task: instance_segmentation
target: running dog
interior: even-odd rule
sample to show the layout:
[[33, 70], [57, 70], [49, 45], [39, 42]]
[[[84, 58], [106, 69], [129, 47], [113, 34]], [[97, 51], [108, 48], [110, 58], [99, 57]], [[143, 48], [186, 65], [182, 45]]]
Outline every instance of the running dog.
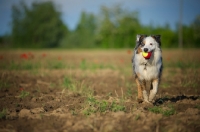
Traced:
[[[158, 86], [160, 82], [161, 78], [162, 71], [163, 67], [162, 59], [161, 42], [161, 36], [159, 35], [149, 35], [151, 36], [143, 35], [137, 35], [136, 38], [136, 44], [132, 60], [133, 72], [138, 89], [138, 96], [137, 101], [140, 103], [144, 102], [142, 101], [149, 103], [153, 103], [155, 97], [158, 90]], [[146, 88], [146, 83], [149, 82], [150, 82], [150, 89], [149, 96]]]

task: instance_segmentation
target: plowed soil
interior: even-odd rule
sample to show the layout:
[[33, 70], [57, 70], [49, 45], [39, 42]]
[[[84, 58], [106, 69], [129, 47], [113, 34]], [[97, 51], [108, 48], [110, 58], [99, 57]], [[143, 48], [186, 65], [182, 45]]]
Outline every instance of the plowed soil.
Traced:
[[131, 62], [132, 50], [42, 50], [38, 51], [30, 50], [10, 50], [8, 51], [0, 51], [0, 132], [7, 131], [25, 132], [29, 131], [38, 132], [44, 131], [93, 132], [141, 132], [145, 131], [152, 132], [196, 132], [200, 131], [200, 57], [200, 50], [163, 50], [164, 68], [160, 85], [155, 101], [153, 105], [137, 102], [137, 89], [135, 81], [132, 75], [132, 66]]

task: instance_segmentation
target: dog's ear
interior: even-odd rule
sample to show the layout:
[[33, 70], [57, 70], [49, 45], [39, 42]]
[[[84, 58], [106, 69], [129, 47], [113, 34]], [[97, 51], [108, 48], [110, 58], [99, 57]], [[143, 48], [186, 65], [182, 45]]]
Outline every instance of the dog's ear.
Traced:
[[152, 35], [152, 36], [158, 43], [160, 47], [161, 45], [161, 35]]
[[136, 36], [136, 42], [139, 42], [139, 40], [141, 36], [142, 35], [138, 34]]
[[140, 42], [146, 37], [148, 36], [146, 35], [137, 34], [136, 37], [136, 42]]
[[138, 49], [138, 48], [143, 40], [147, 35], [143, 35], [137, 34], [136, 37], [136, 42], [135, 51], [136, 49], [137, 51], [136, 54], [137, 52], [138, 54], [138, 50], [137, 49]]

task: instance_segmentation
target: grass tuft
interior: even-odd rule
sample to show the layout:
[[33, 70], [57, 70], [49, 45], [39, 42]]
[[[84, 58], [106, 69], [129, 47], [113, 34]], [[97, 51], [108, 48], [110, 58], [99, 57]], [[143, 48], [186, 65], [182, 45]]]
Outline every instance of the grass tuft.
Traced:
[[59, 61], [60, 62], [54, 61], [52, 63], [52, 61], [48, 63], [48, 66], [46, 66], [47, 68], [52, 69], [62, 69], [66, 68], [65, 64]]
[[175, 115], [173, 114], [175, 114], [175, 110], [173, 106], [168, 106], [167, 108], [163, 108], [158, 106], [155, 106], [151, 108], [148, 108], [149, 111], [157, 114], [161, 114], [165, 116]]
[[0, 113], [0, 119], [5, 119], [6, 117], [7, 111], [8, 110], [4, 108]]
[[71, 78], [73, 77], [64, 77], [63, 84], [62, 84], [65, 90], [69, 90], [67, 91], [70, 92], [77, 93], [82, 95], [89, 96], [93, 94], [93, 90], [91, 90], [91, 88], [87, 86], [84, 82], [85, 81], [81, 81]]
[[0, 80], [0, 90], [5, 88], [6, 89], [11, 85], [7, 83], [9, 82], [7, 82]]
[[99, 100], [95, 99], [92, 95], [92, 97], [88, 97], [88, 99], [86, 101], [86, 105], [84, 111], [83, 109], [83, 114], [86, 115], [90, 115], [94, 113], [98, 112], [102, 113], [107, 111], [111, 111], [115, 112], [120, 111], [125, 111], [126, 109], [124, 105], [119, 103], [114, 102], [116, 101], [109, 102], [105, 100]]
[[82, 59], [81, 63], [80, 64], [80, 69], [85, 70], [86, 70], [87, 66], [87, 63], [85, 59]]
[[26, 91], [22, 90], [19, 96], [20, 98], [24, 98], [28, 96], [30, 93]]

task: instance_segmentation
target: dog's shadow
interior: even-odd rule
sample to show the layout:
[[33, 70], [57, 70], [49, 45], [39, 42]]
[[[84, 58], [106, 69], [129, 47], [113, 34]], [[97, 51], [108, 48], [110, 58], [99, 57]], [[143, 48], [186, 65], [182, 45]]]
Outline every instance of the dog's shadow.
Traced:
[[200, 99], [200, 96], [189, 96], [181, 95], [179, 96], [173, 97], [171, 97], [167, 98], [169, 97], [160, 98], [156, 99], [154, 105], [158, 106], [163, 104], [168, 101], [176, 103], [175, 102], [182, 100], [187, 99], [195, 100]]

